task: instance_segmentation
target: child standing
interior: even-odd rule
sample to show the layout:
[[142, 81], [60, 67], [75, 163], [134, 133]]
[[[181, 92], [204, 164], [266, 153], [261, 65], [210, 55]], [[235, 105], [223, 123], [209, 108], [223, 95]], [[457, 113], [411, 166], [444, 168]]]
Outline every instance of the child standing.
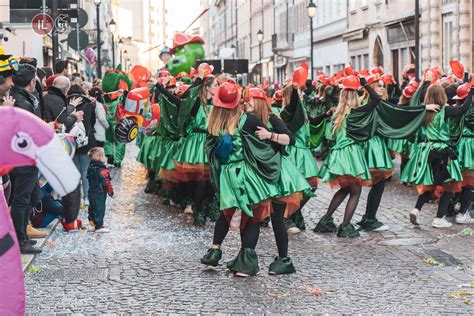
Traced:
[[100, 147], [96, 147], [89, 150], [90, 164], [87, 171], [87, 176], [89, 183], [89, 224], [88, 231], [100, 233], [106, 233], [111, 232], [103, 224], [106, 206], [106, 198], [108, 194], [111, 198], [114, 194], [111, 180], [110, 173], [105, 164], [106, 160], [104, 149]]

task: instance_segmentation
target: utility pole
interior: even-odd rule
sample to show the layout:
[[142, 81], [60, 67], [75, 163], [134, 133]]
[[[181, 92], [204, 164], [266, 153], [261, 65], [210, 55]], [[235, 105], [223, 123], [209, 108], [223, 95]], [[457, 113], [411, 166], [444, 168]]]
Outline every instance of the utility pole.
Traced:
[[420, 13], [419, 6], [419, 0], [415, 0], [415, 52], [415, 59], [416, 57], [415, 64], [416, 80], [419, 81], [420, 77], [420, 66], [421, 62], [420, 53], [420, 42], [419, 21], [419, 17]]
[[52, 0], [52, 8], [51, 6], [52, 12], [53, 25], [52, 36], [52, 48], [53, 52], [52, 61], [53, 70], [54, 70], [54, 66], [58, 59], [58, 53], [59, 47], [58, 36], [56, 26], [56, 22], [58, 11], [58, 0]]

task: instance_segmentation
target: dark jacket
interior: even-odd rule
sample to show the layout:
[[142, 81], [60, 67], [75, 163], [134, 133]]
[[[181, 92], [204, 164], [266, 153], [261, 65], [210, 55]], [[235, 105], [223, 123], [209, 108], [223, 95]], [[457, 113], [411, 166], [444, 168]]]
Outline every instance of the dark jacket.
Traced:
[[51, 86], [48, 89], [48, 93], [44, 96], [44, 100], [45, 114], [44, 118], [46, 122], [54, 122], [57, 118], [59, 123], [65, 124], [67, 130], [70, 130], [76, 121], [78, 119], [73, 115], [68, 115], [66, 107], [67, 107], [68, 101], [66, 97], [61, 90], [55, 87]]
[[15, 85], [12, 88], [10, 94], [15, 100], [14, 106], [25, 110], [41, 118], [41, 110], [40, 106], [39, 101], [34, 95], [25, 90], [25, 89]]
[[41, 114], [41, 118], [44, 119], [44, 105], [43, 92], [43, 88], [39, 80], [38, 81], [37, 79], [35, 88], [36, 92], [35, 95], [36, 95], [39, 101]]
[[84, 113], [83, 122], [88, 139], [88, 143], [85, 147], [78, 148], [76, 152], [80, 154], [87, 154], [89, 150], [97, 145], [96, 140], [94, 134], [95, 133], [94, 126], [96, 122], [95, 107], [95, 103], [91, 102], [88, 96], [76, 94], [71, 94], [67, 96], [68, 104], [70, 100], [74, 98], [83, 97], [83, 102], [76, 107], [76, 111], [83, 111]]
[[103, 162], [92, 160], [91, 161], [87, 171], [87, 178], [89, 182], [89, 192], [97, 193], [99, 192], [106, 193], [111, 196], [113, 196], [114, 192], [112, 187], [110, 173]]

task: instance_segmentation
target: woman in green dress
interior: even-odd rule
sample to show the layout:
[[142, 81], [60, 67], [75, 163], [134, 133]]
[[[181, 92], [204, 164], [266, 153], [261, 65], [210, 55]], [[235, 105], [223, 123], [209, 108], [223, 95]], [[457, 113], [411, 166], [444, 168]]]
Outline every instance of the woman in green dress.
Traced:
[[[179, 115], [184, 121], [184, 129], [186, 133], [183, 142], [174, 159], [175, 168], [181, 185], [184, 186], [184, 190], [191, 199], [192, 205], [187, 205], [185, 212], [193, 213], [194, 221], [194, 225], [201, 226], [205, 224], [207, 215], [206, 204], [209, 203], [212, 196], [212, 190], [210, 182], [210, 171], [205, 149], [207, 129], [208, 115], [212, 102], [212, 98], [217, 88], [217, 83], [213, 74], [204, 78], [204, 63], [198, 67], [198, 77], [193, 84], [192, 89], [198, 90], [198, 93], [190, 93], [193, 100], [187, 100], [179, 103]], [[183, 107], [188, 103], [187, 109]]]
[[456, 151], [450, 146], [451, 132], [446, 119], [460, 117], [468, 112], [472, 104], [472, 99], [473, 87], [470, 91], [461, 107], [451, 107], [445, 106], [447, 103], [447, 97], [443, 87], [437, 84], [433, 84], [428, 89], [424, 101], [425, 104], [436, 104], [440, 106], [439, 113], [427, 112], [421, 130], [421, 140], [414, 150], [407, 165], [402, 173], [401, 180], [416, 186], [419, 196], [414, 209], [409, 212], [410, 222], [415, 225], [419, 225], [420, 210], [425, 203], [429, 201], [432, 193], [439, 187], [444, 191], [441, 196], [438, 205], [438, 211], [436, 216], [431, 225], [436, 228], [445, 228], [453, 225], [445, 219], [449, 204], [454, 192], [460, 192], [462, 185], [462, 171]]
[[277, 246], [278, 250], [278, 256], [269, 268], [269, 273], [275, 275], [296, 272], [291, 259], [288, 255], [288, 234], [285, 225], [284, 219], [289, 217], [299, 208], [304, 192], [311, 194], [311, 187], [285, 151], [285, 146], [293, 146], [295, 143], [295, 138], [281, 119], [273, 113], [269, 105], [265, 92], [259, 88], [250, 88], [245, 105], [245, 109], [247, 113], [251, 113], [261, 120], [267, 127], [267, 129], [258, 126], [257, 137], [261, 140], [268, 140], [276, 150], [281, 151], [281, 174], [278, 183], [278, 187], [280, 192], [277, 197], [272, 199], [272, 207], [271, 220]]
[[239, 276], [243, 277], [256, 275], [259, 270], [258, 261], [255, 249], [258, 240], [260, 229], [260, 222], [270, 215], [271, 199], [281, 194], [277, 183], [280, 177], [281, 158], [279, 151], [275, 151], [271, 144], [259, 140], [255, 135], [260, 127], [265, 128], [263, 122], [251, 114], [244, 113], [240, 105], [241, 91], [237, 84], [226, 82], [217, 89], [213, 99], [213, 107], [210, 114], [208, 124], [208, 140], [206, 148], [211, 169], [212, 182], [219, 197], [220, 208], [222, 212], [215, 224], [213, 244], [201, 261], [205, 265], [217, 266], [222, 254], [221, 245], [227, 234], [232, 216], [236, 210], [242, 210], [240, 227], [242, 247], [237, 256], [227, 264], [227, 268]]
[[[337, 237], [354, 237], [359, 236], [359, 232], [355, 228], [350, 222], [357, 206], [360, 197], [362, 185], [369, 185], [371, 180], [371, 176], [363, 149], [354, 139], [349, 136], [351, 129], [356, 128], [350, 120], [359, 113], [364, 112], [368, 113], [373, 111], [379, 102], [380, 98], [369, 86], [365, 86], [372, 97], [365, 106], [360, 106], [357, 91], [361, 83], [365, 83], [364, 78], [360, 82], [359, 78], [351, 75], [343, 79], [343, 88], [340, 93], [338, 105], [332, 119], [332, 134], [328, 135], [333, 142], [328, 155], [323, 164], [320, 171], [319, 176], [322, 182], [328, 183], [333, 187], [340, 187], [333, 197], [326, 213], [320, 220], [314, 230], [316, 232], [333, 232], [337, 230]], [[346, 206], [343, 222], [337, 228], [334, 223], [332, 215], [349, 194], [349, 199]]]

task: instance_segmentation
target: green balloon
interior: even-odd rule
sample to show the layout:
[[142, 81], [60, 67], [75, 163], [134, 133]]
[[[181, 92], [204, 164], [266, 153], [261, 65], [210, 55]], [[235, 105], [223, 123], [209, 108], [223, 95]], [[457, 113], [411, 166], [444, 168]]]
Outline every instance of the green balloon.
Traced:
[[166, 65], [166, 69], [174, 76], [176, 76], [181, 72], [185, 72], [189, 74], [191, 69], [195, 64], [197, 60], [204, 59], [205, 57], [204, 46], [200, 43], [189, 43], [177, 48], [176, 47], [174, 56], [170, 59]]

